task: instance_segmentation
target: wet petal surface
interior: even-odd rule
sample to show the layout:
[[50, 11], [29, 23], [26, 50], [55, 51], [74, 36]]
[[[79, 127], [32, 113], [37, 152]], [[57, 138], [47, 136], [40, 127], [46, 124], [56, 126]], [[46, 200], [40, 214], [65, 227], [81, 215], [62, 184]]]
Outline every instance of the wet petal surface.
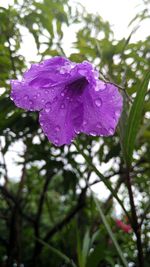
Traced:
[[91, 135], [106, 136], [114, 134], [114, 132], [120, 116], [122, 108], [122, 98], [116, 86], [109, 83], [105, 83], [98, 79], [98, 73], [89, 62], [76, 63], [72, 62], [65, 58], [61, 57], [54, 57], [54, 58], [46, 60], [38, 64], [33, 64], [29, 70], [24, 73], [22, 81], [14, 80], [11, 81], [11, 85], [12, 89], [11, 94], [11, 98], [18, 107], [28, 110], [35, 111], [40, 111], [40, 117], [39, 115], [40, 125], [50, 141], [56, 145], [70, 144], [72, 140], [78, 133], [82, 132]]
[[108, 83], [105, 85], [105, 89], [97, 91], [94, 89], [90, 89], [84, 92], [83, 100], [84, 106], [83, 124], [81, 127], [80, 131], [90, 135], [97, 136], [95, 135], [106, 136], [113, 135], [115, 131], [120, 115], [122, 108], [122, 98], [118, 91], [118, 89], [113, 85]]

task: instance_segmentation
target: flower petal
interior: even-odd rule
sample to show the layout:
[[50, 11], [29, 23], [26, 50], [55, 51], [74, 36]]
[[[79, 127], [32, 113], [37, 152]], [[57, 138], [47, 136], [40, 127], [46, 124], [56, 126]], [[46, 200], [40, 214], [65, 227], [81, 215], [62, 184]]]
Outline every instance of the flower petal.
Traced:
[[38, 111], [42, 109], [47, 102], [53, 102], [54, 100], [60, 92], [60, 91], [58, 90], [62, 88], [56, 86], [48, 88], [42, 88], [40, 87], [34, 88], [23, 82], [20, 82], [16, 80], [12, 80], [11, 83], [12, 90], [11, 93], [11, 99], [14, 101], [15, 105], [19, 107], [24, 109], [33, 111], [37, 110]]
[[29, 70], [24, 73], [22, 81], [14, 80], [11, 81], [12, 90], [11, 95], [12, 99], [18, 107], [28, 110], [40, 111], [40, 123], [44, 132], [48, 137], [48, 139], [57, 145], [69, 144], [76, 134], [82, 132], [92, 135], [112, 135], [114, 132], [119, 119], [122, 107], [122, 98], [118, 91], [117, 87], [109, 83], [106, 84], [102, 81], [98, 80], [98, 73], [89, 62], [76, 63], [72, 62], [65, 58], [61, 57], [54, 57], [54, 58], [46, 60], [38, 64], [33, 64]]
[[42, 86], [45, 86], [52, 85], [59, 81], [60, 77], [61, 79], [65, 79], [66, 78], [66, 74], [65, 76], [61, 73], [61, 69], [65, 66], [73, 64], [67, 59], [63, 57], [58, 57], [60, 56], [49, 59], [37, 64], [32, 64], [30, 69], [25, 72], [23, 76], [23, 80], [30, 85], [39, 87], [39, 83], [42, 83]]
[[60, 146], [66, 144], [70, 144], [72, 140], [76, 135], [77, 134], [76, 130], [81, 124], [83, 120], [83, 108], [74, 98], [73, 102], [67, 91], [65, 96], [64, 93], [51, 104], [46, 104], [44, 108], [40, 113], [39, 119], [40, 123], [41, 126], [45, 134], [51, 142], [57, 146]]
[[42, 109], [46, 102], [53, 102], [57, 95], [59, 95], [61, 90], [66, 83], [71, 80], [71, 76], [75, 76], [73, 72], [72, 75], [70, 71], [76, 65], [67, 59], [63, 57], [54, 57], [54, 58], [46, 60], [38, 64], [33, 64], [29, 70], [24, 73], [22, 81], [14, 80], [11, 81], [11, 88], [12, 86], [11, 97], [12, 99], [18, 107], [33, 111]]
[[95, 136], [98, 135], [102, 136], [106, 136], [113, 135], [121, 113], [122, 107], [122, 97], [118, 91], [117, 87], [109, 83], [105, 84], [101, 81], [99, 81], [99, 88], [93, 87], [89, 88], [89, 90], [85, 90], [84, 93], [83, 98], [82, 100], [84, 104], [84, 108], [83, 123], [80, 129], [77, 129], [81, 132]]

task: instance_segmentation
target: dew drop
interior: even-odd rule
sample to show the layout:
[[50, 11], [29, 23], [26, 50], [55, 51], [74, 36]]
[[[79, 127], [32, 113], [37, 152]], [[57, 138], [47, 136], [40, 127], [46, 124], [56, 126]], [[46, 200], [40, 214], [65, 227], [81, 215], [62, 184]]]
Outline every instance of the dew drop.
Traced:
[[113, 128], [109, 128], [108, 132], [110, 133], [108, 134], [113, 134], [114, 133], [114, 129]]
[[56, 132], [59, 132], [60, 131], [60, 127], [58, 126], [56, 126], [55, 129]]
[[39, 93], [37, 93], [37, 97], [40, 97], [42, 95]]
[[11, 100], [15, 100], [15, 97], [13, 96], [10, 97]]
[[61, 92], [61, 93], [62, 98], [65, 94], [64, 92]]
[[115, 124], [117, 121], [117, 117], [113, 116], [113, 120]]
[[94, 131], [93, 131], [89, 133], [91, 134], [89, 135], [96, 136], [96, 132]]
[[97, 107], [101, 107], [102, 103], [102, 100], [99, 98], [95, 100], [95, 104]]
[[32, 107], [33, 104], [33, 101], [31, 100], [30, 99], [29, 103]]
[[120, 114], [120, 112], [119, 111], [115, 111], [115, 116], [118, 118]]
[[65, 98], [68, 100], [70, 100], [70, 97], [68, 96]]
[[24, 101], [25, 99], [27, 101], [29, 98], [29, 96], [25, 95], [24, 97]]
[[84, 120], [83, 122], [83, 126], [86, 126], [87, 125], [87, 121]]
[[60, 107], [62, 108], [60, 109], [62, 109], [66, 108], [65, 107], [64, 103], [63, 105], [62, 103]]
[[107, 85], [106, 84], [105, 82], [98, 80], [96, 84], [95, 91], [101, 91], [105, 90]]
[[78, 134], [80, 133], [80, 131], [76, 129], [74, 129], [75, 133]]
[[45, 128], [44, 126], [44, 131], [47, 137], [48, 133], [48, 127], [45, 125], [44, 124]]
[[49, 113], [51, 110], [51, 103], [49, 102], [45, 104], [45, 109], [46, 113]]
[[98, 122], [96, 126], [98, 129], [102, 129], [102, 125], [99, 123]]
[[45, 92], [47, 94], [50, 92], [46, 89]]
[[43, 103], [46, 101], [43, 99], [40, 101]]
[[32, 97], [35, 99], [37, 99], [37, 96], [35, 95]]
[[58, 145], [59, 139], [57, 137], [54, 141], [55, 145]]

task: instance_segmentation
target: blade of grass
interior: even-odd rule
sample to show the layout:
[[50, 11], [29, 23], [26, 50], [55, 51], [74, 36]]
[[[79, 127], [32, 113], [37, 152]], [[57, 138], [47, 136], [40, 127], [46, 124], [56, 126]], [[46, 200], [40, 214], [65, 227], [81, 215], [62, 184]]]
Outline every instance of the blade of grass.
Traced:
[[35, 239], [39, 241], [38, 242], [45, 246], [46, 246], [55, 254], [62, 259], [68, 264], [70, 264], [70, 266], [75, 267], [77, 267], [75, 263], [74, 263], [72, 259], [71, 259], [63, 253], [58, 250], [42, 240], [43, 239], [37, 238]]
[[123, 264], [123, 266], [128, 267], [128, 264], [126, 260], [118, 243], [116, 239], [114, 234], [113, 233], [111, 229], [103, 212], [99, 202], [98, 202], [97, 198], [93, 195], [94, 200], [97, 208], [99, 212], [101, 219], [104, 224], [107, 231], [114, 245], [121, 260]]
[[93, 165], [89, 157], [85, 154], [83, 150], [80, 149], [78, 144], [74, 142], [74, 144], [77, 150], [83, 157], [91, 168], [97, 175], [109, 190], [112, 194], [113, 196], [118, 202], [127, 216], [129, 220], [130, 220], [130, 219], [129, 215], [124, 206], [122, 202], [118, 196], [115, 191], [112, 187], [110, 181], [105, 178], [101, 172], [97, 169], [95, 165]]
[[130, 111], [126, 127], [124, 141], [125, 152], [124, 155], [127, 166], [130, 168], [132, 160], [132, 158], [134, 147], [136, 137], [141, 118], [143, 107], [145, 96], [149, 81], [150, 77], [150, 72], [148, 72], [145, 76], [137, 91], [137, 94], [134, 101]]

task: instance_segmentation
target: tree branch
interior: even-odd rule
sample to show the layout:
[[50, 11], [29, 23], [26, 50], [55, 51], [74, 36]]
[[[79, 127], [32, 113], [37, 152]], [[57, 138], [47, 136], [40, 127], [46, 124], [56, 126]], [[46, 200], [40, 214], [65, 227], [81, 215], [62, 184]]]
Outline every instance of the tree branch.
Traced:
[[126, 184], [127, 184], [128, 191], [130, 202], [132, 218], [132, 227], [134, 232], [136, 236], [136, 240], [138, 253], [138, 266], [140, 267], [144, 267], [144, 261], [142, 245], [141, 236], [141, 231], [140, 226], [138, 222], [138, 218], [137, 216], [136, 209], [134, 201], [133, 193], [132, 188], [130, 174], [129, 170], [127, 170]]

